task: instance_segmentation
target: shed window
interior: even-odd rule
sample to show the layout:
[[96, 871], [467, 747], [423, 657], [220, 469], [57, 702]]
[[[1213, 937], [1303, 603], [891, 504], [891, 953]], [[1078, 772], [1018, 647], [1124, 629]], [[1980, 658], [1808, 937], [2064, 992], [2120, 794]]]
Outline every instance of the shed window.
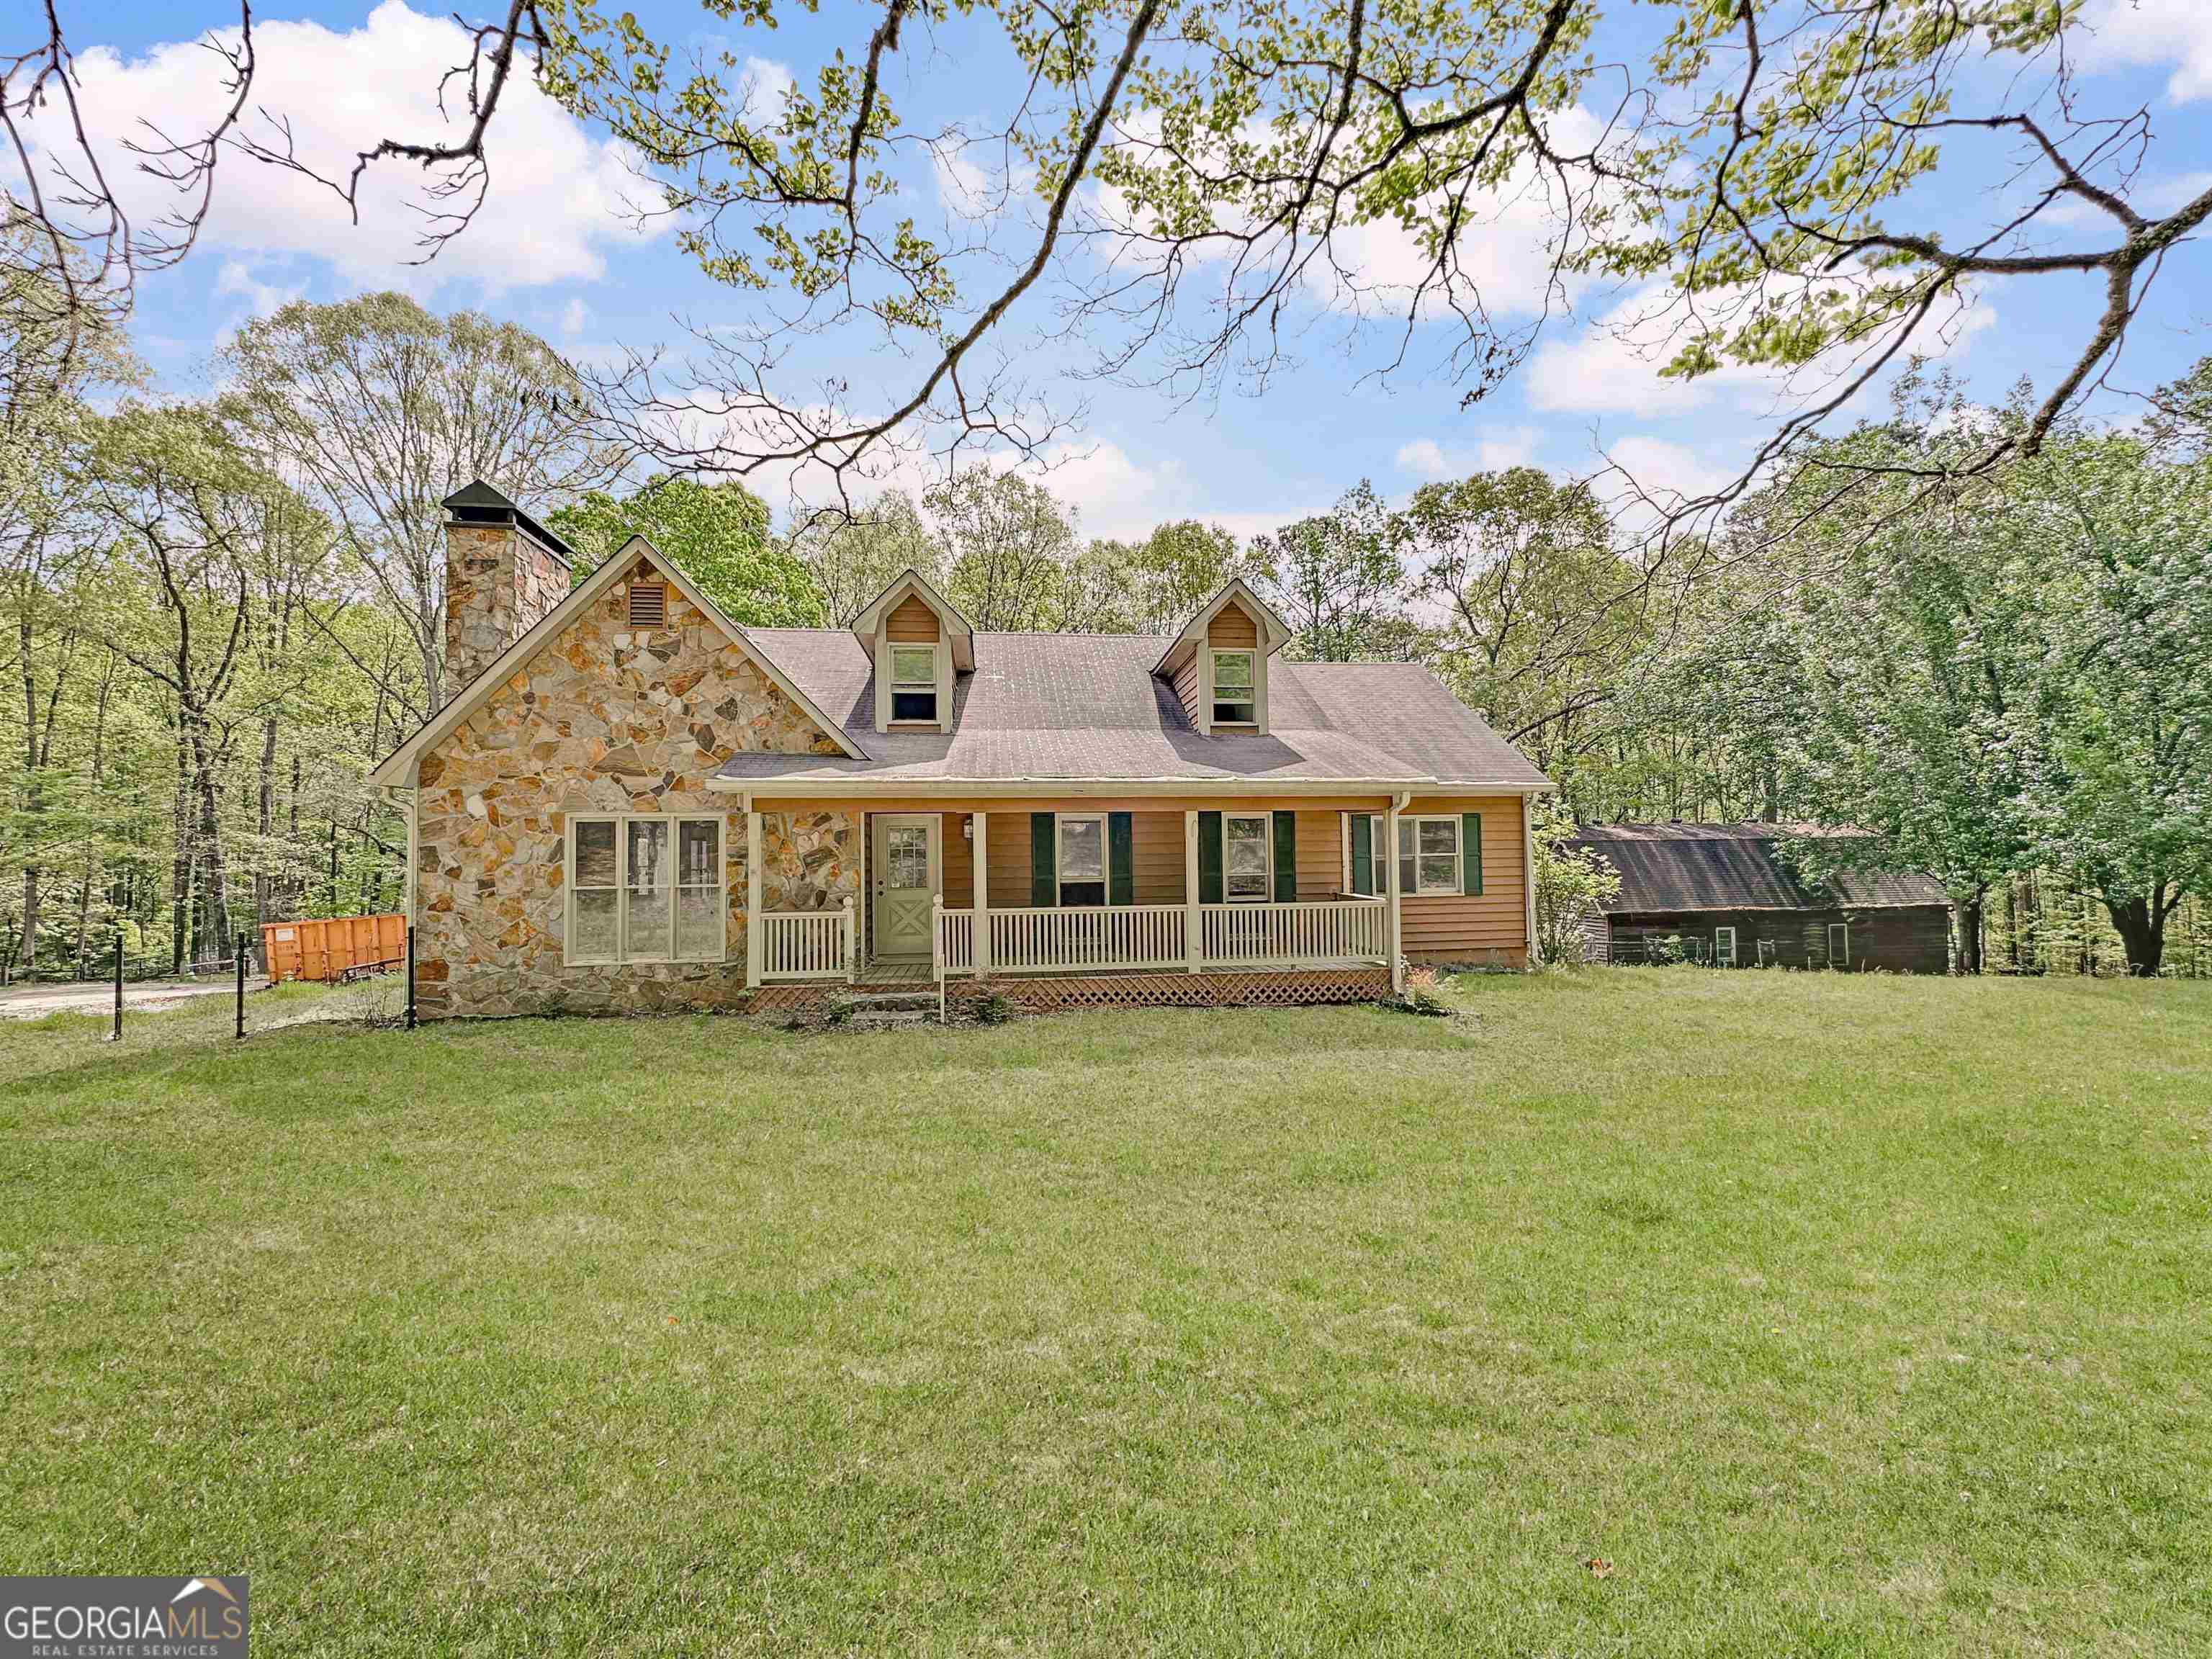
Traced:
[[1826, 929], [1828, 964], [1831, 968], [1840, 969], [1847, 968], [1850, 961], [1849, 927], [1847, 923], [1829, 923]]
[[1059, 902], [1065, 906], [1103, 905], [1106, 899], [1106, 820], [1104, 815], [1062, 815], [1057, 817]]
[[1734, 927], [1716, 927], [1713, 942], [1713, 958], [1715, 965], [1724, 968], [1732, 968], [1737, 965], [1737, 932]]
[[890, 648], [891, 668], [891, 720], [897, 721], [935, 722], [939, 720], [937, 646], [893, 645]]
[[1398, 850], [1401, 891], [1407, 894], [1459, 894], [1462, 890], [1461, 820], [1457, 816], [1401, 817], [1399, 820]]
[[1214, 649], [1212, 653], [1212, 721], [1215, 724], [1256, 724], [1255, 654], [1252, 650]]
[[568, 835], [568, 866], [565, 955], [570, 963], [721, 961], [725, 953], [726, 899], [720, 819], [650, 815], [571, 817]]
[[1271, 842], [1271, 815], [1263, 813], [1250, 815], [1232, 814], [1224, 816], [1224, 898], [1231, 902], [1267, 901], [1272, 890]]
[[661, 628], [666, 624], [665, 586], [657, 584], [633, 584], [627, 589], [627, 620], [632, 628]]

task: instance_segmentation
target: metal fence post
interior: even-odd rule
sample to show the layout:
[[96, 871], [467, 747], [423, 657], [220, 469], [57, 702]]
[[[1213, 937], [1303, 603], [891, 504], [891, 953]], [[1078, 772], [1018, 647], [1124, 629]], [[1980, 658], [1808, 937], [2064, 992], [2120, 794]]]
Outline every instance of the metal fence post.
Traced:
[[118, 930], [116, 935], [114, 950], [112, 1023], [110, 1041], [119, 1042], [121, 1038], [124, 998], [125, 941], [123, 933]]
[[405, 927], [405, 1029], [411, 1030], [416, 1029], [416, 947], [415, 929], [410, 921]]
[[234, 950], [235, 989], [235, 1037], [241, 1040], [246, 1035], [245, 1011], [246, 969], [246, 936], [241, 933], [236, 936]]

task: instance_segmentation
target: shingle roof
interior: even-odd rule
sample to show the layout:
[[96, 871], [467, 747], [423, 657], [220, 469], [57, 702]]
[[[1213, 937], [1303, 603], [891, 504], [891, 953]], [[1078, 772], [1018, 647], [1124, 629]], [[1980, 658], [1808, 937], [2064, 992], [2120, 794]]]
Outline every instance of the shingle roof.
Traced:
[[837, 720], [866, 759], [744, 753], [731, 757], [719, 775], [744, 782], [866, 779], [872, 782], [1012, 782], [1035, 779], [1455, 782], [1541, 789], [1545, 776], [1419, 665], [1272, 663], [1269, 681], [1270, 731], [1267, 736], [1202, 736], [1194, 730], [1170, 685], [1151, 672], [1168, 644], [1168, 636], [980, 633], [975, 635], [975, 671], [958, 677], [951, 734], [875, 732], [869, 655], [849, 634], [833, 630], [750, 629], [748, 637]]
[[1722, 909], [1874, 908], [1950, 904], [1949, 895], [1938, 880], [1920, 872], [1868, 870], [1844, 871], [1826, 885], [1808, 883], [1779, 855], [1788, 840], [1853, 834], [1807, 825], [1668, 823], [1582, 826], [1573, 844], [1595, 849], [1612, 862], [1622, 877], [1621, 892], [1601, 907], [1610, 914], [1644, 914]]

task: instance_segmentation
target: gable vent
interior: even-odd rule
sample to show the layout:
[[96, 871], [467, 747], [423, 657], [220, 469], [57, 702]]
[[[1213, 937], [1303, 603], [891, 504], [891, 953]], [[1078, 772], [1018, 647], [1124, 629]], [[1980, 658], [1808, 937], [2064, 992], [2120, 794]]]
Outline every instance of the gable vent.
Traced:
[[666, 617], [665, 586], [659, 584], [635, 584], [627, 589], [627, 618], [629, 625], [635, 628], [659, 628], [665, 625]]

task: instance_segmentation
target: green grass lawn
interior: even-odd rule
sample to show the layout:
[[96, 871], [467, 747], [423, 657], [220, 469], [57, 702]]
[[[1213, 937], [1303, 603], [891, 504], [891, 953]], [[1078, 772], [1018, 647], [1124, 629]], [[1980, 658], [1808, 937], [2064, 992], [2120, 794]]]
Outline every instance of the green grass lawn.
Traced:
[[1628, 970], [1455, 981], [1449, 1022], [1364, 1010], [1051, 1017], [997, 1030], [792, 1036], [727, 1019], [502, 1024], [402, 1033], [303, 1026], [236, 1043], [198, 1012], [112, 1049], [87, 1019], [1, 1029], [0, 1569], [252, 1573], [258, 1653], [2204, 1653], [2212, 1648], [2212, 986]]

